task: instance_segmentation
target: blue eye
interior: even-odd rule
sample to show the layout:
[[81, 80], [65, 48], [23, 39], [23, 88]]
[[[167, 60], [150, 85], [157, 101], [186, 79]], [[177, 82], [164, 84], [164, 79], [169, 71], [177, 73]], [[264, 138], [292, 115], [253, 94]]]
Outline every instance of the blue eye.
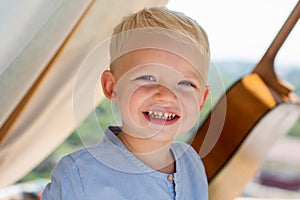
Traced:
[[196, 86], [192, 83], [188, 81], [181, 81], [180, 80], [179, 85], [182, 85], [196, 88]]
[[150, 75], [143, 75], [145, 76], [141, 76], [137, 78], [137, 80], [141, 80], [150, 81], [156, 81], [154, 77]]

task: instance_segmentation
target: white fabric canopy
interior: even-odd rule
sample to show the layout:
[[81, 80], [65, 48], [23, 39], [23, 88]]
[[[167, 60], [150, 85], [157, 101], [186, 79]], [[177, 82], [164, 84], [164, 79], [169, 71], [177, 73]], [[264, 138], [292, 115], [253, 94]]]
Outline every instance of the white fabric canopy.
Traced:
[[[1, 38], [6, 38], [0, 47], [0, 91], [2, 95], [0, 101], [0, 187], [13, 183], [30, 171], [57, 147], [74, 129], [78, 125], [78, 121], [84, 120], [94, 107], [86, 104], [84, 97], [80, 105], [80, 116], [76, 116], [76, 124], [73, 118], [72, 95], [77, 73], [81, 64], [91, 50], [110, 35], [114, 26], [118, 23], [123, 16], [147, 6], [165, 5], [166, 0], [117, 0], [113, 1], [107, 0], [54, 0], [50, 1], [44, 0], [21, 1], [13, 0], [0, 1], [1, 20], [6, 23], [0, 29]], [[88, 81], [81, 83], [78, 89], [83, 91], [90, 86]], [[102, 98], [100, 92], [95, 101], [95, 105], [99, 103]], [[90, 79], [91, 71], [86, 71], [86, 79]]]

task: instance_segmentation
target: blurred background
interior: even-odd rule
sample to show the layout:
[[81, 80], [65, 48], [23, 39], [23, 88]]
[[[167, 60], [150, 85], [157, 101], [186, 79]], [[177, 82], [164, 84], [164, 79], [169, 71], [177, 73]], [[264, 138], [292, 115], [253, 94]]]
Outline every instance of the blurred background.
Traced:
[[[200, 0], [169, 0], [167, 4], [168, 8], [182, 12], [195, 19], [207, 32], [211, 46], [212, 66], [221, 76], [222, 82], [214, 82], [214, 74], [210, 75], [209, 81], [210, 85], [219, 84], [224, 84], [225, 90], [245, 75], [251, 72], [270, 44], [295, 5], [298, 0], [252, 0], [244, 1], [232, 0], [222, 1], [212, 0], [208, 1]], [[246, 199], [257, 198], [300, 199], [300, 119], [291, 130], [272, 147], [259, 170], [243, 191], [240, 196]], [[97, 130], [115, 122], [112, 113], [113, 107], [105, 98], [95, 110], [73, 132], [59, 147], [41, 163], [29, 173], [15, 184], [4, 188], [0, 188], [0, 200], [9, 199], [39, 199], [41, 191], [49, 179], [51, 171], [62, 156], [86, 145], [95, 143], [101, 136]], [[278, 75], [283, 79], [295, 86], [295, 94], [300, 95], [300, 48], [300, 27], [298, 23], [277, 56], [275, 68]], [[208, 113], [212, 105], [206, 105], [204, 113]], [[4, 23], [3, 19], [0, 14], [0, 23]], [[221, 96], [223, 91], [216, 95]]]

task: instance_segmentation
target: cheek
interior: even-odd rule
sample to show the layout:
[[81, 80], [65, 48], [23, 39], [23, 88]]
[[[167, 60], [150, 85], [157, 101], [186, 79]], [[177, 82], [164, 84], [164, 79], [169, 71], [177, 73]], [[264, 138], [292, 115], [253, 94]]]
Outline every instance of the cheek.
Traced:
[[189, 130], [196, 124], [198, 119], [199, 119], [200, 113], [200, 106], [199, 95], [192, 93], [187, 94], [185, 93], [184, 95], [180, 95], [179, 97], [182, 115], [183, 118], [182, 125], [183, 132], [185, 132]]
[[128, 101], [129, 109], [140, 109], [139, 107], [141, 106], [143, 101], [144, 101], [145, 96], [145, 92], [139, 88], [140, 89], [136, 89], [135, 91], [130, 94], [128, 94]]
[[120, 102], [122, 105], [123, 110], [126, 109], [128, 114], [132, 118], [134, 118], [135, 115], [136, 117], [135, 113], [143, 111], [142, 109], [143, 107], [144, 102], [146, 101], [147, 95], [150, 92], [146, 92], [148, 91], [142, 87], [138, 88], [133, 89], [135, 90], [127, 90], [126, 92], [124, 91], [122, 98], [122, 102]]
[[200, 93], [194, 92], [182, 92], [177, 95], [181, 105], [182, 105], [184, 109], [183, 111], [186, 110], [190, 112], [192, 112], [190, 111], [199, 112], [200, 104]]
[[199, 100], [197, 98], [193, 97], [188, 97], [186, 96], [183, 101], [180, 102], [182, 102], [182, 106], [184, 109], [183, 111], [186, 116], [187, 114], [186, 118], [187, 117], [190, 119], [194, 118], [198, 118], [200, 113], [200, 109]]

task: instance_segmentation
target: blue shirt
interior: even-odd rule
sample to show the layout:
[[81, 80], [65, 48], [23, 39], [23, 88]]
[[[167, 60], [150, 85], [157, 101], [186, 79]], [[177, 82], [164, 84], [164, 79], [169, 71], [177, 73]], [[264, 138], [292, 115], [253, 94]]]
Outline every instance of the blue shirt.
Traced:
[[109, 127], [106, 131], [103, 141], [97, 145], [89, 148], [84, 148], [80, 150], [63, 157], [54, 169], [51, 175], [51, 181], [44, 190], [42, 200], [57, 200], [61, 199], [66, 200], [133, 200], [169, 200], [173, 199], [180, 200], [208, 200], [208, 187], [204, 167], [198, 155], [191, 146], [184, 143], [175, 142], [171, 146], [171, 150], [176, 160], [176, 172], [173, 174], [166, 174], [153, 170], [138, 159], [130, 152], [116, 135], [121, 130], [117, 127]]

